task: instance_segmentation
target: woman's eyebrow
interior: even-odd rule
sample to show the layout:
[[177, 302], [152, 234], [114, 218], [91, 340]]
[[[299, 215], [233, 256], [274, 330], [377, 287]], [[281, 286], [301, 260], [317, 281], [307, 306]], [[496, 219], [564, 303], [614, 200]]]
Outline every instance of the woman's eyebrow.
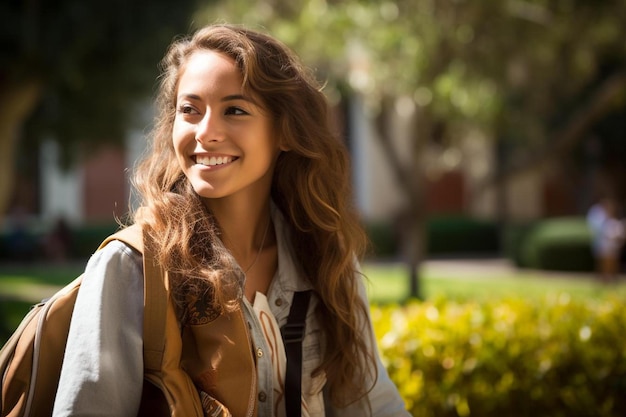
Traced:
[[258, 104], [252, 97], [246, 95], [240, 94], [235, 94], [231, 95], [228, 95], [223, 97], [221, 100], [223, 102], [238, 100], [243, 100], [251, 103], [255, 105], [259, 105]]
[[[241, 94], [234, 94], [225, 96], [220, 99], [221, 102], [225, 102], [239, 100], [243, 100], [251, 103], [256, 105], [258, 103], [254, 99], [249, 96]], [[184, 99], [182, 98], [193, 100], [201, 100], [201, 97], [198, 95], [190, 93], [182, 93], [176, 98], [179, 100]]]
[[181, 100], [183, 98], [194, 100], [199, 100], [201, 99], [200, 96], [199, 96], [195, 94], [190, 94], [185, 93], [178, 95], [177, 100]]

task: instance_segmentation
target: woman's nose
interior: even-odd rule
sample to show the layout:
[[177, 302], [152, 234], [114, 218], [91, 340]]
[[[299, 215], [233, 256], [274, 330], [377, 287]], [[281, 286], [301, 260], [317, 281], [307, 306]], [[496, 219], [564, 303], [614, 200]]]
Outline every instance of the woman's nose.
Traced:
[[196, 141], [202, 143], [209, 142], [222, 141], [224, 137], [223, 129], [219, 120], [218, 115], [213, 113], [214, 112], [207, 111], [201, 121], [198, 123], [196, 131]]

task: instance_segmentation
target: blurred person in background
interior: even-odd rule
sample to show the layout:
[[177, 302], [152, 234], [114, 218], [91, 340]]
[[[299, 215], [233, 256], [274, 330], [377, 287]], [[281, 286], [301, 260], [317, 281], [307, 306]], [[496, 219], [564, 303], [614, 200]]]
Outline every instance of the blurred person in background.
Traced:
[[605, 197], [592, 206], [587, 215], [587, 222], [592, 234], [592, 249], [596, 264], [596, 268], [602, 282], [607, 283], [615, 282], [620, 271], [620, 264], [621, 252], [626, 236], [624, 221], [619, 218], [619, 209], [617, 201], [613, 198]]
[[59, 217], [55, 222], [53, 227], [48, 234], [45, 235], [42, 241], [43, 248], [46, 259], [53, 262], [65, 262], [69, 258], [72, 244], [72, 231], [67, 221], [63, 217]]

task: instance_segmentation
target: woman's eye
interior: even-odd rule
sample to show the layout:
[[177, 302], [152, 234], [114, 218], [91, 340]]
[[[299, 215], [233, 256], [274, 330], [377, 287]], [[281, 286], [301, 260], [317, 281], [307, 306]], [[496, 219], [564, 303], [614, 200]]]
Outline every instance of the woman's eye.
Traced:
[[195, 109], [192, 106], [184, 104], [179, 106], [179, 113], [186, 114], [194, 114], [196, 113]]
[[225, 112], [226, 115], [233, 115], [238, 116], [243, 115], [247, 115], [248, 113], [244, 110], [238, 107], [232, 106], [230, 107], [228, 107]]

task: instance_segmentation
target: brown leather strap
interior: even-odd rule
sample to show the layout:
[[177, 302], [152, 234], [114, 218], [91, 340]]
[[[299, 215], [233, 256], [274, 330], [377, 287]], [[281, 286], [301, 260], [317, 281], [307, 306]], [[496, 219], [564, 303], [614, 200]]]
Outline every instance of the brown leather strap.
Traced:
[[[144, 254], [144, 360], [144, 369], [159, 371], [161, 368], [165, 346], [165, 333], [167, 301], [167, 291], [165, 285], [165, 280], [166, 276], [161, 268], [154, 259], [153, 254], [151, 250], [147, 250]], [[146, 235], [143, 239], [147, 239]]]
[[165, 342], [165, 332], [167, 297], [167, 291], [165, 285], [165, 275], [155, 260], [152, 252], [149, 248], [148, 234], [137, 225], [133, 225], [117, 232], [104, 241], [101, 247], [113, 240], [120, 240], [143, 254], [144, 284], [144, 313], [143, 332], [144, 354], [144, 369], [159, 371], [162, 366]]

